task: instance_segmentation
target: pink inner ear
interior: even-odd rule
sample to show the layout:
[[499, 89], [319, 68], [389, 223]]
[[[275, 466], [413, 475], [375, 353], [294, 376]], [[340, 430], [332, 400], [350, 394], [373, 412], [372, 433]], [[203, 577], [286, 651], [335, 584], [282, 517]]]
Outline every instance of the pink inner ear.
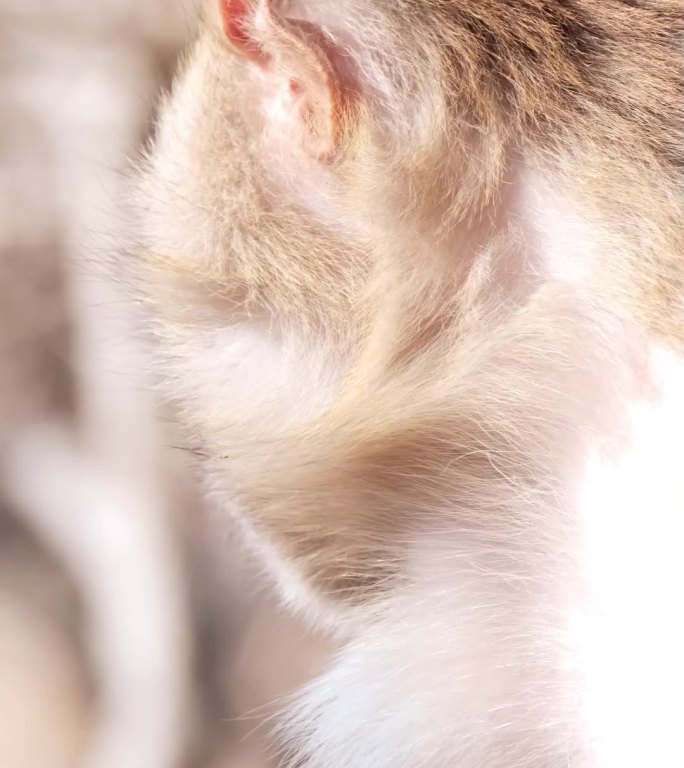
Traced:
[[246, 29], [246, 19], [247, 15], [246, 0], [220, 0], [220, 9], [224, 32], [227, 38], [236, 51], [258, 63], [267, 63], [270, 58], [259, 44], [250, 37]]
[[324, 37], [314, 25], [304, 21], [283, 18], [277, 11], [279, 3], [274, 0], [260, 0], [257, 6], [249, 0], [219, 0], [223, 30], [229, 43], [235, 51], [259, 65], [272, 77], [283, 79], [290, 99], [283, 104], [296, 118], [295, 122], [301, 127], [307, 150], [320, 159], [332, 157], [339, 143], [341, 127], [339, 113], [343, 107], [341, 91], [326, 48]]

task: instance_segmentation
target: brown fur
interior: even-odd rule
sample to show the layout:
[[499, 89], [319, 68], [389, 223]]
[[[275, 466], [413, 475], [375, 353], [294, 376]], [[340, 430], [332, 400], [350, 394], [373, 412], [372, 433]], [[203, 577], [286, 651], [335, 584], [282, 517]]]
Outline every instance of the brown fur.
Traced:
[[[570, 368], [572, 348], [583, 338], [548, 320], [549, 307], [585, 304], [587, 317], [610, 305], [616, 316], [680, 345], [684, 340], [684, 207], [682, 189], [684, 106], [684, 11], [679, 0], [380, 0], [349, 4], [350, 28], [365, 25], [364, 7], [393, 47], [375, 50], [369, 61], [392, 74], [396, 52], [402, 51], [402, 71], [395, 84], [398, 93], [423, 95], [433, 115], [428, 131], [397, 138], [399, 115], [363, 89], [360, 71], [350, 70], [346, 86], [355, 96], [342, 104], [343, 139], [329, 165], [342, 211], [361, 212], [373, 225], [357, 237], [324, 225], [274, 189], [265, 176], [257, 147], [262, 121], [251, 100], [244, 62], [230, 53], [212, 11], [166, 115], [141, 188], [146, 220], [139, 284], [155, 318], [164, 363], [194, 443], [208, 458], [209, 474], [234, 493], [252, 524], [269, 538], [286, 561], [324, 596], [358, 604], [382, 593], [403, 573], [405, 545], [422, 516], [443, 515], [443, 501], [478, 498], [479, 515], [488, 506], [499, 516], [513, 498], [541, 499], [553, 494], [561, 466], [552, 440], [580, 418], [578, 408], [551, 429], [548, 446], [541, 447], [503, 415], [523, 410], [528, 419], [549, 418], [559, 404], [515, 363], [515, 351]], [[344, 378], [333, 400], [301, 425], [278, 427], [247, 407], [235, 413], [218, 390], [203, 390], [203, 371], [187, 370], [185, 359], [208, 332], [248, 318], [297, 335], [341, 368]], [[569, 197], [580, 193], [582, 212], [602, 234], [605, 254], [587, 294], [571, 299], [557, 287], [523, 286], [512, 299], [506, 290], [510, 275], [497, 266], [510, 250], [509, 274], [515, 274], [517, 231], [503, 222], [506, 197], [521, 163], [551, 173]], [[591, 359], [574, 376], [591, 379]]]

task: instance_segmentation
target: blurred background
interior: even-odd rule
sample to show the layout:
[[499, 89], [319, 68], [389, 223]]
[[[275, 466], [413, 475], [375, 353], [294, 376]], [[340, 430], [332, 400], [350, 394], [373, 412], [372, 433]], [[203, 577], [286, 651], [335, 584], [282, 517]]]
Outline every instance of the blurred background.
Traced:
[[291, 692], [314, 673], [329, 651], [325, 643], [280, 613], [265, 581], [234, 539], [228, 522], [201, 497], [191, 466], [149, 381], [134, 312], [116, 275], [128, 175], [140, 147], [153, 130], [155, 109], [161, 90], [170, 83], [178, 55], [192, 39], [197, 18], [191, 0], [0, 0], [0, 767], [15, 768], [259, 768], [279, 764], [271, 731]]

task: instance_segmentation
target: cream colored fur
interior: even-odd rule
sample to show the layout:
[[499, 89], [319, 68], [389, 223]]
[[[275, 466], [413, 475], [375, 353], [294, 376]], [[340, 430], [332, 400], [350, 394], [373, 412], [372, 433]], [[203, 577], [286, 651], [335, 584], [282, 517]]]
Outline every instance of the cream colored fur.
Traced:
[[[223, 37], [215, 7], [166, 108], [139, 189], [142, 247], [133, 272], [154, 319], [159, 365], [213, 489], [275, 575], [287, 603], [345, 640], [339, 660], [283, 716], [288, 757], [309, 768], [552, 768], [609, 768], [684, 763], [673, 711], [682, 714], [681, 609], [676, 598], [683, 573], [668, 542], [681, 540], [684, 496], [673, 457], [683, 453], [682, 349], [682, 11], [679, 4], [600, 1], [306, 2], [289, 3], [225, 4], [255, 44], [236, 57]], [[297, 116], [303, 89], [311, 119]], [[327, 130], [333, 154], [317, 153]]]

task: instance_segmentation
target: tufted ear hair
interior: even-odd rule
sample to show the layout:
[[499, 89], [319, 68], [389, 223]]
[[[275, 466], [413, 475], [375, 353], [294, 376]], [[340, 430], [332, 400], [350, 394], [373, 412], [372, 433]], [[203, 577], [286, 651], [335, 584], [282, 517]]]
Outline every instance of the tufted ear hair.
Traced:
[[276, 82], [276, 93], [273, 106], [275, 116], [292, 124], [307, 150], [318, 159], [329, 159], [335, 155], [341, 140], [345, 97], [339, 75], [334, 69], [332, 44], [315, 24], [299, 19], [290, 18], [281, 10], [279, 0], [219, 0], [223, 32], [234, 50], [265, 70]]

